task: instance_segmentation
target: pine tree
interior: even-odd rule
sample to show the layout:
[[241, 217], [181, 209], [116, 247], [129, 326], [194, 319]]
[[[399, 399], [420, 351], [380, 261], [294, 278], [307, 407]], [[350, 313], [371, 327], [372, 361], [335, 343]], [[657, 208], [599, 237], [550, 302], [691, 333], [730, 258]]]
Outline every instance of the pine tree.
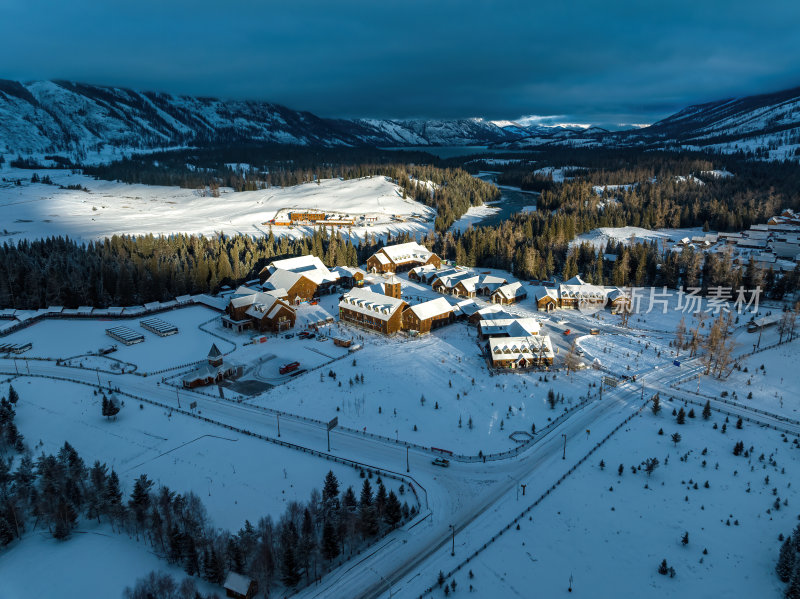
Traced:
[[676, 420], [677, 424], [681, 425], [685, 424], [685, 421], [686, 415], [684, 410], [682, 406], [678, 411]]
[[379, 529], [377, 516], [373, 500], [371, 486], [368, 479], [366, 478], [362, 487], [361, 496], [359, 504], [359, 516], [360, 526], [363, 536], [370, 537], [377, 535]]
[[796, 564], [791, 578], [788, 586], [785, 591], [784, 599], [800, 599], [800, 564]]
[[712, 417], [711, 416], [711, 401], [707, 400], [705, 406], [703, 406], [703, 420], [707, 420]]
[[661, 409], [660, 402], [660, 398], [658, 394], [655, 394], [652, 399], [652, 411], [654, 415], [658, 415]]
[[19, 398], [18, 392], [16, 390], [12, 385], [9, 386], [8, 397], [8, 401], [13, 405], [14, 405], [18, 402]]
[[393, 528], [399, 523], [402, 518], [402, 509], [394, 490], [389, 492], [389, 493], [387, 498], [384, 517], [387, 523]]
[[296, 556], [298, 537], [294, 523], [290, 522], [283, 527], [281, 535], [281, 578], [283, 583], [288, 587], [293, 587], [297, 585], [300, 580], [300, 574], [297, 563]]
[[340, 551], [339, 546], [339, 541], [335, 526], [333, 524], [330, 520], [326, 520], [323, 526], [322, 537], [322, 555], [329, 561], [334, 559], [338, 556]]
[[787, 537], [781, 546], [778, 561], [776, 567], [776, 571], [781, 581], [785, 583], [790, 581], [795, 564], [797, 561], [797, 553], [789, 537]]

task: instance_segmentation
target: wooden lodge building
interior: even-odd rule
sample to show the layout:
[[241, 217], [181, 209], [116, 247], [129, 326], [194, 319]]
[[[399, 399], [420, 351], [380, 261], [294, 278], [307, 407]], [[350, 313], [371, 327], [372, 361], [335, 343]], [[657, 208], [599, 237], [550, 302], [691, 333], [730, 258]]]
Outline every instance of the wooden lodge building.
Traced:
[[316, 256], [306, 255], [272, 262], [259, 273], [259, 277], [263, 284], [265, 289], [274, 290], [283, 290], [283, 294], [290, 303], [297, 304], [338, 290], [340, 276], [337, 272], [329, 270]]
[[492, 368], [523, 369], [538, 366], [548, 366], [553, 364], [554, 356], [551, 340], [547, 334], [527, 337], [491, 338], [485, 347], [491, 360]]
[[276, 292], [260, 292], [247, 287], [239, 287], [231, 298], [222, 317], [222, 326], [240, 332], [248, 329], [252, 329], [262, 332], [280, 332], [294, 327], [296, 319], [295, 309], [286, 301], [278, 296]]
[[533, 289], [532, 294], [537, 306], [538, 311], [550, 312], [560, 307], [560, 302], [559, 300], [558, 289], [540, 286]]
[[523, 300], [527, 297], [527, 293], [520, 282], [514, 282], [500, 286], [492, 292], [490, 298], [492, 303], [499, 304], [512, 304]]
[[367, 271], [374, 273], [391, 273], [408, 271], [418, 266], [431, 265], [438, 269], [441, 265], [441, 258], [415, 241], [383, 247], [367, 259]]
[[428, 333], [432, 330], [449, 324], [455, 320], [455, 316], [454, 307], [445, 298], [441, 297], [406, 308], [403, 313], [403, 329], [409, 331], [413, 331], [420, 334]]
[[339, 317], [340, 321], [369, 329], [387, 335], [391, 335], [401, 331], [403, 324], [403, 311], [408, 305], [405, 301], [366, 289], [354, 288], [342, 296], [339, 303]]

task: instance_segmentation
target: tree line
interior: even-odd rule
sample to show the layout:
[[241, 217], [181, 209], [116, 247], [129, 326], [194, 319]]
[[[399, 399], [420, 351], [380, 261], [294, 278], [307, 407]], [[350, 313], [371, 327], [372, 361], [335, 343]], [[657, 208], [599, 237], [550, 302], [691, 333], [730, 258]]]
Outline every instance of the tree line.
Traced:
[[321, 493], [314, 488], [307, 502], [291, 502], [276, 522], [271, 516], [261, 517], [255, 525], [247, 521], [237, 533], [215, 528], [200, 498], [192, 492], [180, 494], [163, 485], [157, 487], [145, 473], [136, 478], [129, 496], [124, 494], [119, 476], [114, 469], [97, 460], [90, 467], [67, 441], [55, 454], [42, 454], [35, 458], [22, 443], [22, 437], [7, 438], [14, 416], [14, 404], [4, 397], [0, 403], [0, 425], [4, 434], [0, 457], [0, 548], [31, 532], [44, 529], [58, 540], [68, 540], [82, 520], [108, 524], [114, 532], [128, 534], [149, 545], [158, 555], [183, 568], [188, 575], [201, 577], [215, 584], [222, 584], [228, 572], [232, 571], [256, 578], [261, 589], [267, 590], [277, 586], [294, 587], [310, 583], [339, 563], [416, 514], [416, 508], [401, 500], [405, 487], [399, 486], [400, 497], [370, 471], [361, 471], [363, 482], [358, 493], [351, 486], [343, 490], [332, 470], [325, 476]]

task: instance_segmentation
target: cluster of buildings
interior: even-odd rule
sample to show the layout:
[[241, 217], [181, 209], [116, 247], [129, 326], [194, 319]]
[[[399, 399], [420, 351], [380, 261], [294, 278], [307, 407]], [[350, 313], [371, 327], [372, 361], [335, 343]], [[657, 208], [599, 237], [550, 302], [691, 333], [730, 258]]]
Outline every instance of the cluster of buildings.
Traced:
[[472, 271], [456, 267], [438, 267], [432, 264], [417, 266], [409, 271], [409, 278], [420, 283], [429, 284], [433, 290], [439, 293], [452, 295], [461, 298], [474, 298], [478, 296], [483, 296], [493, 303], [502, 304], [511, 304], [527, 298], [527, 293], [521, 283], [487, 273], [477, 274]]
[[730, 251], [735, 264], [745, 266], [752, 258], [758, 267], [766, 270], [771, 268], [777, 272], [792, 271], [800, 261], [800, 215], [789, 208], [779, 215], [771, 217], [766, 224], [752, 225], [748, 230], [735, 233], [713, 233], [683, 238], [675, 244], [676, 248], [687, 247], [713, 252]]
[[551, 366], [555, 357], [550, 337], [542, 333], [539, 321], [533, 318], [515, 316], [505, 311], [501, 305], [495, 304], [477, 311], [469, 317], [469, 321], [477, 326], [479, 339], [485, 341], [484, 350], [494, 369], [524, 369], [536, 366]]
[[580, 309], [590, 311], [598, 311], [606, 307], [610, 308], [614, 311], [622, 311], [631, 307], [630, 296], [622, 290], [614, 287], [610, 288], [593, 285], [586, 282], [577, 275], [554, 287], [539, 286], [534, 288], [531, 293], [536, 302], [537, 310], [547, 312], [557, 309]]
[[456, 309], [443, 297], [413, 305], [409, 304], [401, 298], [400, 286], [399, 282], [395, 284], [386, 284], [389, 295], [369, 288], [353, 288], [342, 296], [339, 303], [339, 320], [344, 322], [387, 335], [391, 335], [401, 331], [406, 331], [417, 334], [427, 333], [434, 329], [450, 324], [456, 317]]

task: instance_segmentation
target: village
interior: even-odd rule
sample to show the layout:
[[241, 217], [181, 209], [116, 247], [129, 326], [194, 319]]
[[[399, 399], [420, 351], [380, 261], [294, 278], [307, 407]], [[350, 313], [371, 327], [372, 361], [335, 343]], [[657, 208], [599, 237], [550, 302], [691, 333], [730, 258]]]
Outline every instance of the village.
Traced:
[[[226, 525], [254, 515], [259, 499], [247, 477], [264, 477], [239, 465], [247, 451], [260, 451], [258, 438], [298, 444], [301, 451], [320, 452], [299, 462], [288, 447], [270, 455], [270, 478], [284, 479], [268, 496], [271, 510], [309, 491], [296, 477], [297, 468], [321, 473], [323, 456], [370, 454], [369, 462], [400, 478], [389, 484], [424, 516], [432, 512], [429, 501], [467, 501], [463, 486], [495, 481], [494, 467], [501, 463], [512, 486], [535, 484], [526, 461], [512, 458], [538, 448], [556, 457], [589, 450], [596, 431], [609, 430], [641, 401], [668, 388], [680, 397], [708, 397], [724, 410], [734, 406], [745, 415], [764, 407], [771, 418], [798, 419], [797, 401], [784, 401], [781, 385], [756, 371], [753, 360], [765, 360], [768, 370], [788, 377], [779, 303], [765, 301], [757, 313], [743, 316], [732, 329], [738, 356], [757, 349], [748, 369], [734, 369], [731, 380], [702, 377], [700, 363], [675, 344], [677, 323], [685, 317], [687, 329], [701, 326], [713, 304], [705, 297], [695, 305], [697, 312], [682, 312], [679, 293], [666, 292], [665, 308], [651, 313], [631, 289], [589, 284], [579, 275], [563, 281], [520, 281], [504, 270], [464, 267], [445, 260], [415, 241], [381, 247], [361, 267], [327, 266], [315, 256], [272, 259], [253, 279], [235, 288], [124, 308], [48, 308], [35, 311], [7, 310], [1, 313], [6, 371], [43, 397], [53, 394], [50, 378], [63, 378], [63, 401], [32, 429], [57, 439], [56, 428], [76, 432], [92, 426], [95, 399], [86, 399], [80, 385], [96, 387], [110, 396], [102, 415], [126, 433], [111, 444], [115, 464], [127, 470], [147, 462], [150, 471], [207, 495], [212, 515]], [[231, 570], [223, 586], [248, 597], [254, 581]], [[480, 524], [457, 543], [465, 548], [486, 543]], [[735, 391], [751, 384], [761, 391], [752, 404], [741, 405]], [[489, 531], [516, 506], [510, 504], [487, 515]], [[96, 451], [111, 429], [80, 447]], [[349, 482], [358, 471], [339, 465], [336, 474]], [[229, 430], [218, 438], [212, 431], [220, 424]], [[31, 428], [30, 408], [20, 411]], [[507, 540], [491, 551], [509, 551]], [[138, 445], [147, 446], [144, 459], [138, 457]], [[484, 462], [485, 471], [468, 470]]]

